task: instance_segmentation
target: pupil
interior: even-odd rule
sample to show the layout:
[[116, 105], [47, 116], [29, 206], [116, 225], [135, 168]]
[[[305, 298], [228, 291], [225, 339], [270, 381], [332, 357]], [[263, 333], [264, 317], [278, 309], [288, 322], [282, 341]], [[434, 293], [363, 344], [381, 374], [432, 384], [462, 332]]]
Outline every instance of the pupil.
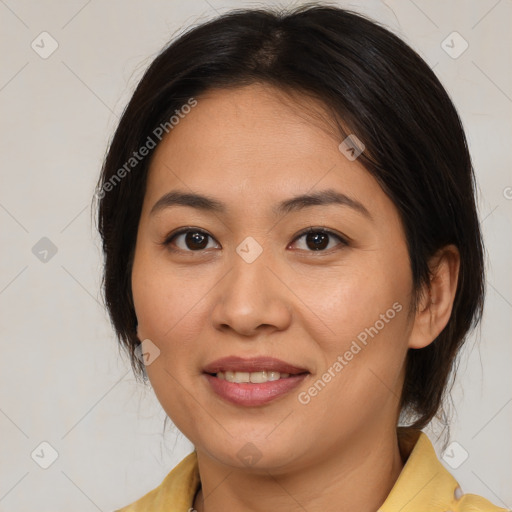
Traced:
[[325, 248], [328, 244], [328, 236], [324, 233], [315, 233], [313, 234], [308, 234], [307, 236], [307, 240], [308, 242], [312, 240], [313, 240], [313, 244], [312, 248], [308, 243], [308, 247], [314, 250], [317, 250]]
[[206, 243], [207, 237], [200, 233], [196, 232], [190, 232], [186, 234], [186, 242], [190, 249], [201, 249], [203, 248], [208, 244]]

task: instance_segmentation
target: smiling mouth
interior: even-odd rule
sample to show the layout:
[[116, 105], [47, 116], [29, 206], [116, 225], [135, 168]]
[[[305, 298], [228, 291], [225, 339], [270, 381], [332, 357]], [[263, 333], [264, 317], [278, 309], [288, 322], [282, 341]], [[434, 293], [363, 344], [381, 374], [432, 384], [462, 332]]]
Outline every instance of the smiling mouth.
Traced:
[[274, 370], [249, 371], [238, 371], [226, 370], [213, 373], [204, 372], [204, 375], [211, 391], [224, 400], [237, 406], [248, 407], [264, 406], [277, 399], [288, 395], [310, 375], [308, 371], [292, 373], [279, 372]]
[[228, 356], [209, 363], [203, 369], [203, 373], [209, 385], [209, 389], [222, 399], [238, 406], [250, 407], [263, 406], [279, 398], [287, 395], [311, 374], [306, 368], [297, 366], [282, 360], [266, 356], [260, 356], [249, 358], [245, 358], [238, 356]]
[[255, 372], [233, 371], [226, 371], [224, 372], [220, 371], [216, 373], [209, 373], [213, 376], [225, 381], [235, 383], [251, 383], [258, 384], [290, 378], [290, 376], [294, 376], [307, 374], [309, 372], [295, 373], [297, 374], [283, 373], [276, 371], [259, 371]]

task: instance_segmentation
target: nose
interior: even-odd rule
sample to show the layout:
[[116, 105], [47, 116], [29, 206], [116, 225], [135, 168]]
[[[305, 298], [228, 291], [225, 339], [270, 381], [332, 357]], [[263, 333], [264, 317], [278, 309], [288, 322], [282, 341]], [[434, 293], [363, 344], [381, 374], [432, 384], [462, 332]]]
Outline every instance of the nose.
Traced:
[[255, 337], [262, 333], [270, 334], [274, 331], [284, 330], [290, 325], [292, 316], [291, 291], [286, 285], [286, 279], [282, 265], [280, 271], [273, 265], [270, 257], [266, 257], [265, 249], [255, 261], [248, 262], [236, 252], [233, 256], [231, 268], [215, 289], [215, 294], [212, 298], [215, 302], [212, 313], [212, 321], [215, 328], [222, 331], [232, 330], [240, 336], [249, 337]]

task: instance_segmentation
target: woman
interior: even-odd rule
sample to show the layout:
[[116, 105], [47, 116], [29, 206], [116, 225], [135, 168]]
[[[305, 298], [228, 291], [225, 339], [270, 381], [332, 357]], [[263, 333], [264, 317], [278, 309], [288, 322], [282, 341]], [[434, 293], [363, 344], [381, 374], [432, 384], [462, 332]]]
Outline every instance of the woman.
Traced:
[[260, 10], [235, 11], [190, 30], [167, 47], [151, 64], [125, 110], [107, 154], [98, 187], [100, 231], [105, 253], [104, 293], [113, 324], [137, 375], [147, 375], [167, 415], [196, 448], [156, 488], [121, 511], [199, 511], [242, 510], [423, 512], [427, 511], [504, 511], [480, 497], [463, 493], [456, 481], [438, 461], [430, 441], [421, 430], [440, 410], [454, 359], [482, 311], [484, 283], [483, 249], [475, 204], [473, 171], [462, 126], [451, 100], [426, 63], [400, 39], [368, 19], [346, 10], [316, 5], [281, 14]]

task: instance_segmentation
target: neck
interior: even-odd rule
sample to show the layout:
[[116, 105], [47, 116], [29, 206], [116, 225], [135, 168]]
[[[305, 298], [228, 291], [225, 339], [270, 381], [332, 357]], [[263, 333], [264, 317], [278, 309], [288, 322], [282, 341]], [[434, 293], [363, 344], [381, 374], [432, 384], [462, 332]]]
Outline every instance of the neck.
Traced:
[[375, 512], [385, 500], [397, 479], [403, 467], [395, 428], [389, 431], [361, 435], [340, 447], [318, 455], [313, 463], [303, 464], [298, 461], [296, 467], [286, 471], [279, 467], [279, 472], [269, 469], [257, 472], [222, 465], [202, 451], [197, 451], [199, 471], [202, 483], [193, 505], [196, 512], [218, 512], [228, 510], [243, 510], [249, 512], [262, 512], [274, 509], [295, 512], [335, 512], [354, 512]]

